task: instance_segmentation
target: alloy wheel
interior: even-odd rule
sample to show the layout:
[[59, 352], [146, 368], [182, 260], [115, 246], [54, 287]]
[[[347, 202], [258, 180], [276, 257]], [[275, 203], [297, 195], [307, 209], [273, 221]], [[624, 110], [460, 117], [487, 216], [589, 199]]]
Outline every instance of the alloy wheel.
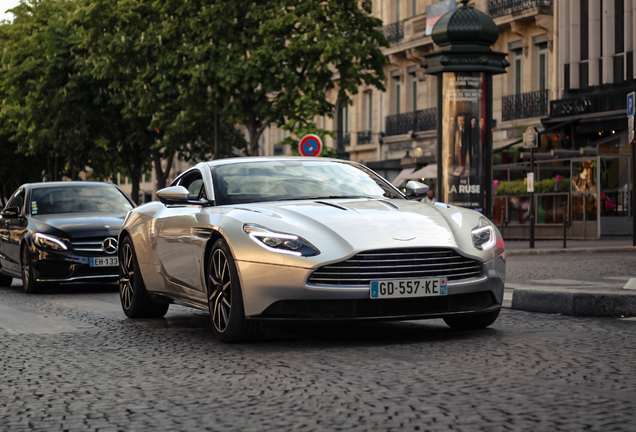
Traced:
[[134, 289], [133, 286], [135, 274], [134, 268], [132, 247], [126, 242], [123, 247], [120, 264], [120, 291], [123, 305], [125, 309], [130, 309], [132, 305], [132, 301]]
[[220, 333], [224, 332], [227, 328], [231, 316], [232, 300], [231, 283], [232, 285], [231, 273], [227, 257], [222, 249], [217, 249], [213, 252], [212, 263], [209, 273], [209, 277], [211, 282], [211, 287], [208, 300], [214, 327]]

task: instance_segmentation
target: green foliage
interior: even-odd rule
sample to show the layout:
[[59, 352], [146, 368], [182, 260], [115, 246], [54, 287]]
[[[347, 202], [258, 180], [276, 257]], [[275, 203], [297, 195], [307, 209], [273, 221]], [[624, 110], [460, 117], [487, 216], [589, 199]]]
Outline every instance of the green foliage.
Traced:
[[[527, 190], [525, 179], [518, 179], [520, 180], [505, 181], [501, 181], [500, 180], [495, 192], [496, 195], [526, 195], [530, 194]], [[538, 188], [535, 184], [535, 192], [540, 193], [552, 193], [556, 192], [561, 193], [568, 193], [570, 190], [570, 179], [565, 179], [559, 183], [557, 190], [554, 190], [555, 184], [555, 178], [550, 179], [544, 179], [538, 182]]]
[[[320, 1], [272, 0], [257, 3], [252, 0], [78, 0], [72, 1], [26, 0], [14, 9], [15, 22], [0, 24], [0, 40], [3, 45], [0, 74], [0, 141], [7, 142], [5, 162], [33, 156], [39, 162], [31, 165], [39, 178], [75, 177], [89, 165], [95, 178], [108, 178], [120, 171], [133, 180], [132, 197], [138, 196], [138, 180], [154, 160], [159, 187], [169, 173], [157, 162], [162, 159], [170, 161], [177, 153], [190, 161], [232, 155], [247, 148], [247, 142], [233, 124], [242, 124], [249, 132], [249, 153], [257, 154], [259, 137], [268, 125], [278, 125], [298, 137], [309, 131], [325, 135], [312, 124], [317, 115], [333, 115], [334, 105], [326, 95], [333, 88], [345, 104], [362, 84], [383, 89], [385, 58], [380, 49], [389, 45], [379, 28], [383, 23], [365, 11], [357, 0]], [[334, 153], [326, 148], [322, 154]], [[0, 175], [8, 170], [3, 165]]]

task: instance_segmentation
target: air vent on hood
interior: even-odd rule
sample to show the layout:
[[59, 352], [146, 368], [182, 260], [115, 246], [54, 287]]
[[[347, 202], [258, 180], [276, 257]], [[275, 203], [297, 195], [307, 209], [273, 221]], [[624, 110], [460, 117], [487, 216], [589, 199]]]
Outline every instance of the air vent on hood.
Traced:
[[317, 203], [330, 206], [342, 210], [347, 211], [347, 209], [343, 207], [336, 204], [330, 202], [320, 201], [314, 201]]

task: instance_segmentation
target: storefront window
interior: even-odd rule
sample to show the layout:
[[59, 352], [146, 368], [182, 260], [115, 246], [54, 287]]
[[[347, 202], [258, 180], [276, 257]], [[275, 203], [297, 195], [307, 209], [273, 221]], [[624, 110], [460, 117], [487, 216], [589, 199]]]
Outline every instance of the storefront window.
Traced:
[[511, 225], [518, 224], [525, 224], [529, 223], [530, 211], [530, 196], [518, 196], [514, 197], [508, 197], [508, 220]]
[[563, 224], [564, 210], [567, 215], [567, 207], [568, 195], [563, 194], [559, 195], [554, 194], [552, 195], [539, 195], [537, 198], [537, 224]]
[[597, 221], [597, 201], [596, 194], [577, 194], [572, 196], [572, 221]]
[[601, 158], [601, 193], [600, 197], [601, 201], [601, 217], [625, 217], [629, 216], [628, 202], [630, 181], [629, 176], [629, 159], [625, 158]]
[[597, 191], [596, 176], [597, 165], [595, 161], [590, 160], [586, 161], [572, 161], [572, 191]]

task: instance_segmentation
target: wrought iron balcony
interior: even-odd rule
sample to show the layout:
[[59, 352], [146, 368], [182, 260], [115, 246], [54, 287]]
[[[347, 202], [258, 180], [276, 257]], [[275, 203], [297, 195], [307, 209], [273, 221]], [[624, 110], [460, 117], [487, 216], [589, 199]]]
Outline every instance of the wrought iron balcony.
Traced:
[[285, 153], [285, 149], [283, 145], [274, 145], [274, 155], [284, 155]]
[[410, 132], [417, 132], [433, 130], [437, 129], [437, 108], [430, 108], [428, 109], [415, 111], [402, 114], [391, 115], [386, 117], [385, 132], [387, 136], [406, 134]]
[[357, 134], [357, 144], [368, 144], [372, 143], [372, 132], [368, 130], [366, 131], [359, 131]]
[[388, 41], [392, 44], [400, 42], [404, 37], [404, 21], [399, 21], [382, 27], [382, 31], [383, 31]]
[[552, 8], [553, 0], [488, 0], [490, 17], [498, 17], [514, 13], [534, 7], [549, 8], [550, 10], [544, 12], [552, 13]]
[[549, 90], [541, 90], [532, 92], [502, 97], [502, 121], [506, 121], [527, 118], [548, 116]]
[[350, 133], [346, 132], [337, 132], [337, 144], [339, 149], [344, 150], [345, 147], [350, 145]]

